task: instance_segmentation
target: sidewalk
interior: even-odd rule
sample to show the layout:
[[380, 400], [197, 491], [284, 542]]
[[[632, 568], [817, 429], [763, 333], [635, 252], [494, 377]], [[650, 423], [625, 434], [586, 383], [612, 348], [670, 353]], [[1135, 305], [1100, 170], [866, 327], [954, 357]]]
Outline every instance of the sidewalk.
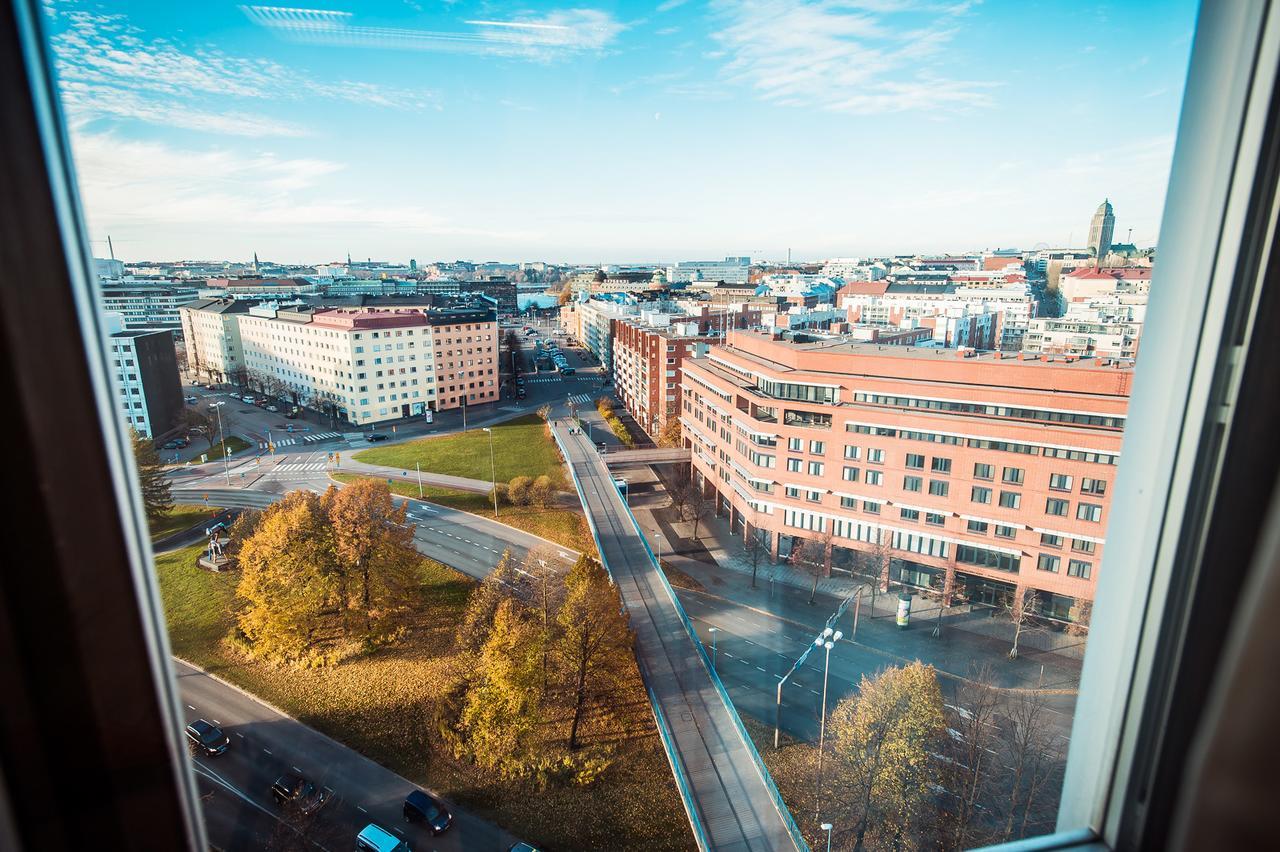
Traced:
[[[900, 630], [895, 624], [898, 590], [878, 594], [874, 611], [863, 580], [842, 576], [820, 579], [814, 605], [808, 603], [814, 579], [786, 564], [773, 564], [763, 552], [758, 562], [756, 588], [751, 588], [752, 562], [743, 552], [741, 538], [729, 535], [727, 521], [713, 517], [700, 522], [698, 543], [691, 541], [692, 523], [672, 523], [653, 512], [667, 503], [664, 490], [659, 489], [632, 499], [632, 509], [643, 530], [660, 529], [664, 540], [663, 560], [687, 574], [703, 586], [706, 593], [808, 628], [816, 635], [842, 602], [863, 585], [856, 642], [898, 661], [921, 660], [954, 677], [970, 677], [976, 664], [989, 664], [997, 683], [1004, 688], [1034, 688], [1040, 686], [1057, 691], [1072, 691], [1078, 687], [1081, 662], [1077, 655], [1036, 647], [1036, 635], [1023, 632], [1018, 660], [1008, 659], [1012, 636], [1010, 626], [985, 610], [973, 610], [968, 606], [953, 607], [942, 614], [940, 638], [932, 637], [938, 611], [935, 602], [914, 596], [910, 629]], [[841, 620], [841, 630], [850, 635], [854, 607], [852, 603]], [[685, 550], [700, 552], [704, 547], [714, 562], [683, 555]], [[1059, 637], [1067, 642], [1082, 643], [1081, 637]]]

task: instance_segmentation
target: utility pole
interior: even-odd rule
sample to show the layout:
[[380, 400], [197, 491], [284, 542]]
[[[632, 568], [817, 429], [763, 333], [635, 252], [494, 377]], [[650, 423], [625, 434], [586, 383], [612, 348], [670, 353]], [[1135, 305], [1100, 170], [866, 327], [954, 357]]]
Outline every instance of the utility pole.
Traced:
[[421, 475], [420, 462], [416, 462], [415, 464], [417, 472], [417, 477], [419, 489], [419, 496], [422, 500], [424, 495], [423, 489], [423, 485]]
[[496, 467], [494, 451], [494, 443], [493, 430], [489, 427], [482, 427], [484, 432], [489, 433], [491, 456], [491, 473], [493, 497], [495, 519], [498, 519], [498, 496], [496, 478]]

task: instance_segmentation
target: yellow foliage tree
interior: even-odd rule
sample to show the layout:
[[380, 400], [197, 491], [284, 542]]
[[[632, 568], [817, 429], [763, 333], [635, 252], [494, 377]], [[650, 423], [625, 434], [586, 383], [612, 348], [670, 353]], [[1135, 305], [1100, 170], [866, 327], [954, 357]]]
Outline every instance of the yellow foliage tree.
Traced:
[[835, 796], [849, 808], [849, 821], [856, 851], [873, 842], [876, 847], [912, 848], [916, 843], [912, 828], [929, 822], [932, 798], [928, 784], [934, 774], [930, 756], [941, 751], [946, 729], [941, 694], [934, 668], [917, 661], [905, 667], [889, 667], [872, 678], [863, 676], [858, 694], [841, 701], [831, 715], [828, 726], [832, 752], [844, 771], [837, 773]]
[[331, 528], [316, 494], [297, 490], [264, 512], [253, 534], [243, 542], [239, 554], [241, 575], [236, 591], [244, 605], [238, 617], [239, 628], [256, 653], [272, 658], [299, 659], [331, 631], [339, 599], [338, 567], [335, 561]]
[[605, 685], [627, 666], [632, 640], [628, 616], [622, 609], [618, 593], [600, 562], [582, 555], [565, 578], [565, 598], [557, 617], [560, 631], [556, 648], [565, 673], [572, 710], [568, 747], [577, 749], [579, 728], [584, 709], [592, 697], [600, 693]]

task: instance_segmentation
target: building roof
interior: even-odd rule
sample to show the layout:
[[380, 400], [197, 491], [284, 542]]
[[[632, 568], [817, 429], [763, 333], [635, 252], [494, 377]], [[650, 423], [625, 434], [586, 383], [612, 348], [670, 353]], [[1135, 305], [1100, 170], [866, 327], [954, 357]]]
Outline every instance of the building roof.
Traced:
[[254, 300], [214, 299], [198, 299], [179, 306], [195, 310], [221, 314], [247, 313], [249, 309], [258, 303]]
[[887, 286], [886, 293], [892, 295], [948, 295], [956, 292], [956, 285], [951, 283], [941, 284], [907, 283], [894, 283]]
[[847, 283], [838, 291], [838, 295], [869, 295], [880, 296], [884, 295], [890, 285], [887, 280], [882, 279], [877, 281], [856, 281]]

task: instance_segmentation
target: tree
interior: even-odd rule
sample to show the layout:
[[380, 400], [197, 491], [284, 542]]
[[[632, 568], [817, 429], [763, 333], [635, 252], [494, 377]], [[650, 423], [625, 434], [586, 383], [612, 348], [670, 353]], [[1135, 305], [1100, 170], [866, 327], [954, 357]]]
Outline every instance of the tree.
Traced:
[[744, 542], [744, 550], [751, 560], [752, 570], [751, 588], [756, 588], [757, 572], [759, 560], [765, 548], [756, 530], [753, 529], [746, 534]]
[[179, 424], [187, 434], [200, 436], [207, 444], [209, 449], [213, 448], [217, 438], [217, 420], [211, 409], [203, 409], [193, 406], [185, 406], [178, 418]]
[[509, 548], [502, 555], [494, 568], [472, 592], [455, 634], [455, 641], [459, 648], [467, 651], [478, 652], [483, 644], [500, 602], [509, 596], [518, 583], [518, 574]]
[[143, 436], [135, 430], [130, 429], [130, 435], [134, 457], [145, 513], [149, 522], [153, 524], [163, 518], [171, 511], [173, 504], [170, 482], [165, 475], [164, 466], [151, 439]]
[[1005, 604], [1005, 608], [1014, 630], [1012, 645], [1007, 656], [1012, 660], [1017, 659], [1020, 653], [1019, 646], [1023, 632], [1035, 626], [1034, 618], [1036, 605], [1038, 598], [1037, 592], [1020, 586], [1015, 591], [1010, 600]]
[[669, 415], [661, 427], [656, 437], [656, 443], [662, 447], [677, 448], [681, 446], [682, 437], [680, 419]]
[[569, 748], [578, 748], [578, 732], [584, 708], [603, 683], [625, 666], [630, 653], [632, 638], [627, 614], [622, 608], [618, 593], [601, 564], [584, 555], [580, 557], [565, 579], [565, 599], [558, 616], [560, 635], [557, 649], [569, 679], [569, 692], [573, 709], [569, 735]]
[[507, 497], [510, 503], [514, 505], [526, 505], [530, 502], [533, 479], [528, 476], [518, 476], [511, 479], [508, 484], [507, 493]]
[[344, 610], [358, 612], [362, 620], [365, 639], [373, 634], [376, 620], [389, 618], [404, 609], [406, 595], [416, 582], [416, 570], [421, 558], [413, 544], [413, 526], [407, 523], [406, 505], [395, 506], [387, 484], [383, 480], [361, 479], [339, 490], [331, 486], [322, 501], [331, 525], [335, 558], [339, 568], [339, 580]]
[[238, 365], [228, 369], [226, 375], [228, 381], [237, 387], [243, 388], [248, 384], [249, 372], [247, 368], [243, 365]]
[[1045, 797], [1045, 789], [1062, 762], [1065, 743], [1062, 737], [1057, 734], [1050, 718], [1051, 710], [1044, 692], [1038, 689], [1021, 691], [1012, 695], [1006, 703], [1007, 730], [1004, 734], [1006, 775], [1009, 789], [1002, 840], [1026, 836], [1028, 830], [1055, 817], [1051, 809], [1058, 797]]
[[467, 692], [459, 721], [459, 725], [469, 752], [478, 765], [488, 769], [497, 769], [504, 777], [517, 777], [526, 771], [536, 754], [536, 734], [541, 720], [540, 707], [542, 692], [540, 686], [538, 629], [525, 618], [514, 600], [507, 598], [499, 603], [477, 658], [474, 679]]
[[263, 512], [258, 510], [244, 509], [235, 517], [228, 530], [228, 541], [223, 550], [230, 560], [236, 560], [240, 551], [244, 544], [258, 529], [262, 520]]
[[[682, 487], [682, 493], [678, 501], [680, 520], [693, 523], [692, 538], [695, 542], [698, 538], [699, 524], [710, 508], [710, 504], [701, 486], [695, 482], [691, 481]], [[672, 502], [676, 502], [675, 497]]]
[[563, 306], [569, 303], [572, 296], [572, 291], [570, 287], [566, 286], [562, 286], [557, 296], [557, 301], [559, 306]]
[[907, 666], [887, 668], [871, 679], [863, 675], [858, 694], [845, 699], [833, 710], [828, 726], [834, 756], [843, 766], [836, 795], [849, 807], [855, 850], [864, 849], [869, 831], [885, 846], [898, 845], [916, 822], [931, 816], [926, 812], [932, 800], [929, 785], [934, 775], [931, 755], [940, 750], [946, 729], [941, 693], [933, 667], [917, 661]]
[[555, 489], [548, 475], [541, 475], [534, 480], [529, 492], [531, 502], [542, 508], [549, 508], [555, 500]]
[[992, 783], [1003, 766], [997, 761], [1000, 742], [998, 737], [997, 712], [1001, 705], [1001, 694], [994, 684], [994, 676], [989, 664], [972, 669], [956, 690], [955, 711], [948, 713], [947, 724], [951, 732], [947, 752], [948, 781], [946, 785], [955, 798], [944, 822], [945, 844], [948, 848], [964, 849], [986, 844], [992, 839], [981, 833], [976, 823], [992, 790]]
[[331, 631], [340, 602], [338, 576], [330, 524], [318, 494], [300, 490], [286, 495], [284, 499], [265, 510], [256, 530], [243, 544], [238, 555], [242, 574], [236, 592], [244, 605], [237, 619], [241, 631], [256, 655], [285, 659], [299, 659]]
[[888, 534], [884, 529], [877, 530], [876, 538], [872, 545], [864, 554], [863, 559], [866, 575], [872, 579], [871, 592], [871, 611], [874, 616], [875, 602], [878, 592], [888, 592], [891, 559], [891, 548], [885, 539]]
[[537, 613], [542, 635], [542, 653], [543, 689], [547, 687], [548, 673], [548, 653], [553, 637], [554, 627], [553, 622], [564, 596], [564, 585], [560, 581], [556, 554], [552, 549], [540, 546], [530, 549], [526, 554], [523, 567], [523, 576], [530, 593], [528, 597]]

